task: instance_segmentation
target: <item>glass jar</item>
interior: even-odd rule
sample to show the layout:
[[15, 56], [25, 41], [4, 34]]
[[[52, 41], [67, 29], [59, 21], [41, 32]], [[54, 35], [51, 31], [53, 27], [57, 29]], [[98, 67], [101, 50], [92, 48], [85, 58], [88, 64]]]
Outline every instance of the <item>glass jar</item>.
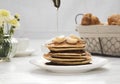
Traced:
[[7, 62], [11, 60], [10, 59], [12, 49], [11, 36], [9, 35], [5, 35], [1, 37], [0, 38], [0, 62], [5, 61]]

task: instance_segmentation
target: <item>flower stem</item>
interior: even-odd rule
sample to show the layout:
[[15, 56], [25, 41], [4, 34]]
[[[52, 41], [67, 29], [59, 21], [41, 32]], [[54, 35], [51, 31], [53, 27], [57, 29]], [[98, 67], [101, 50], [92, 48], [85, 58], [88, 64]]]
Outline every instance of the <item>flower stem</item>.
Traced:
[[7, 35], [11, 34], [10, 33], [9, 30], [9, 26], [7, 22], [6, 27], [7, 25], [7, 29], [6, 32], [7, 30]]

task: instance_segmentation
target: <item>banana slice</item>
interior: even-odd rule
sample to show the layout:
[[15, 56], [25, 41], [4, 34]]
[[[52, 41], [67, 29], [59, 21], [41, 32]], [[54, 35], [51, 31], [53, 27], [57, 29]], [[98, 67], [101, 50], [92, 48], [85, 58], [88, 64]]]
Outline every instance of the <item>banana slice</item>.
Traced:
[[72, 34], [68, 36], [74, 39], [77, 39], [78, 41], [82, 41], [84, 40], [79, 37], [73, 34]]
[[54, 43], [61, 43], [65, 41], [66, 40], [65, 36], [59, 36], [55, 38], [51, 41]]
[[67, 37], [66, 40], [66, 42], [72, 44], [76, 44], [78, 41], [78, 39], [70, 38], [72, 37]]
[[77, 36], [73, 34], [72, 34], [68, 37], [72, 37], [71, 38], [80, 40], [81, 39]]

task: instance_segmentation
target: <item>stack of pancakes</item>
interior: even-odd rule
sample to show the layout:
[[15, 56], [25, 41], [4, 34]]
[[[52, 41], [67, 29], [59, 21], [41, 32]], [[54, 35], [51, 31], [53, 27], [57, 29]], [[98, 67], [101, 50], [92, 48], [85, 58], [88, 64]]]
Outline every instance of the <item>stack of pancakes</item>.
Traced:
[[91, 60], [91, 55], [87, 52], [85, 50], [85, 42], [81, 39], [78, 37], [74, 35], [70, 35], [69, 37], [65, 37], [63, 36], [54, 38], [51, 43], [46, 44], [47, 48], [51, 51], [46, 54], [44, 54], [44, 58], [48, 60], [52, 63], [55, 64], [70, 65], [86, 64], [89, 64]]

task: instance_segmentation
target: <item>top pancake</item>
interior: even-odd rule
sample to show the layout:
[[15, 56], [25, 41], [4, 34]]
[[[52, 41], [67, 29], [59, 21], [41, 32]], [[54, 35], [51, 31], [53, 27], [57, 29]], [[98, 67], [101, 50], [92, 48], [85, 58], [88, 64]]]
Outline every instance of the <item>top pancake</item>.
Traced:
[[85, 42], [84, 41], [82, 42], [78, 42], [75, 44], [70, 44], [66, 42], [60, 43], [61, 44], [54, 43], [50, 43], [45, 45], [49, 48], [55, 48], [59, 47], [63, 48], [67, 47], [68, 48], [75, 48], [73, 47], [77, 48], [81, 48], [85, 47]]

